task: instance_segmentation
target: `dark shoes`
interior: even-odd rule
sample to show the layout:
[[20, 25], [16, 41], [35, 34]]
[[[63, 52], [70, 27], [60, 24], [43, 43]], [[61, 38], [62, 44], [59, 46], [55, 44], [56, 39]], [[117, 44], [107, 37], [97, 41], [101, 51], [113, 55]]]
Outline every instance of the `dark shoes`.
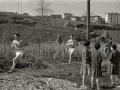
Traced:
[[101, 90], [100, 86], [99, 88], [91, 87], [91, 90]]
[[95, 87], [91, 87], [92, 90], [95, 90]]

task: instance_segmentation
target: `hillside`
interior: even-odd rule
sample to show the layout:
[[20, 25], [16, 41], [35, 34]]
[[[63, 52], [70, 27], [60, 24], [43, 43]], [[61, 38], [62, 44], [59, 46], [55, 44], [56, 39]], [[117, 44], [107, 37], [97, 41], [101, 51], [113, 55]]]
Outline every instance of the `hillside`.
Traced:
[[[51, 19], [48, 23], [53, 26], [62, 27], [63, 27], [66, 22], [67, 21], [69, 20], [60, 19], [56, 18], [58, 19], [52, 18], [54, 19]], [[78, 21], [70, 21], [70, 23], [74, 26], [80, 24], [86, 24], [86, 22]]]
[[73, 34], [77, 37], [78, 35], [83, 36], [81, 32], [77, 32], [73, 30], [61, 29], [56, 29], [45, 27], [41, 27], [29, 26], [17, 24], [13, 24], [11, 25], [11, 29], [10, 31], [10, 26], [7, 24], [1, 24], [0, 27], [0, 37], [1, 35], [0, 39], [2, 42], [2, 40], [6, 41], [11, 40], [9, 41], [13, 40], [13, 36], [16, 32], [20, 33], [21, 37], [25, 42], [30, 42], [28, 41], [32, 40], [36, 42], [44, 42], [51, 41], [55, 41], [57, 37], [57, 35], [62, 35], [63, 42], [66, 42], [69, 38], [70, 35]]
[[[61, 19], [55, 18], [57, 19], [53, 18], [51, 19], [49, 19], [51, 20], [46, 23], [50, 26], [63, 27], [64, 27], [64, 24], [68, 21], [70, 22], [71, 26], [73, 26], [73, 27], [78, 25], [82, 25], [82, 24], [86, 26], [87, 22], [81, 21], [76, 21], [68, 20]], [[115, 25], [101, 24], [97, 24], [91, 23], [91, 30], [120, 30], [120, 29], [119, 25]], [[80, 27], [80, 29], [81, 29], [81, 28]]]

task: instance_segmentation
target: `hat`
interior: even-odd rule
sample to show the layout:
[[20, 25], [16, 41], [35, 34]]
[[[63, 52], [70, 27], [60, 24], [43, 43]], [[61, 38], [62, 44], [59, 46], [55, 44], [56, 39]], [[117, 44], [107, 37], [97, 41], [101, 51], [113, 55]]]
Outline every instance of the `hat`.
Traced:
[[113, 43], [112, 48], [116, 50], [117, 46], [118, 45], [114, 44]]
[[89, 41], [85, 41], [83, 45], [85, 46], [89, 46], [90, 44], [90, 42]]
[[13, 36], [17, 36], [20, 37], [19, 33], [17, 33]]
[[95, 49], [97, 49], [97, 51], [100, 47], [100, 43], [95, 43]]

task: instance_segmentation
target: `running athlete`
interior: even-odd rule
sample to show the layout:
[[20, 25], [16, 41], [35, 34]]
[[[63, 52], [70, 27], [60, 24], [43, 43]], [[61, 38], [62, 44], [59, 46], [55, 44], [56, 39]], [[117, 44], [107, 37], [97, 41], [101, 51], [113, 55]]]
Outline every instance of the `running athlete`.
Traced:
[[75, 49], [75, 47], [77, 44], [77, 43], [74, 39], [74, 35], [71, 35], [70, 38], [66, 44], [68, 47], [69, 45], [69, 51], [68, 49], [69, 55], [69, 64], [68, 62], [69, 66], [71, 62], [71, 57]]
[[23, 42], [24, 41], [20, 40], [20, 35], [19, 34], [15, 34], [14, 37], [15, 40], [13, 40], [11, 47], [12, 48], [16, 49], [15, 50], [16, 55], [14, 59], [13, 58], [13, 63], [10, 71], [9, 72], [9, 73], [13, 72], [14, 68], [15, 70], [16, 63], [18, 59], [24, 59], [22, 58], [24, 53], [23, 48]]

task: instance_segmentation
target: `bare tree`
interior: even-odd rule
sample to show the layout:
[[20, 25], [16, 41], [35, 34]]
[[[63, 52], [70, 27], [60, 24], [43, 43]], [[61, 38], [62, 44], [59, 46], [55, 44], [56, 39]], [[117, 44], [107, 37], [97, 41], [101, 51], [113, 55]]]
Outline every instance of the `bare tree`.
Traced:
[[44, 15], [50, 13], [52, 13], [54, 11], [50, 9], [50, 4], [51, 6], [50, 2], [48, 2], [44, 0], [38, 0], [38, 6], [35, 10], [40, 14], [42, 14], [42, 25], [44, 21]]

